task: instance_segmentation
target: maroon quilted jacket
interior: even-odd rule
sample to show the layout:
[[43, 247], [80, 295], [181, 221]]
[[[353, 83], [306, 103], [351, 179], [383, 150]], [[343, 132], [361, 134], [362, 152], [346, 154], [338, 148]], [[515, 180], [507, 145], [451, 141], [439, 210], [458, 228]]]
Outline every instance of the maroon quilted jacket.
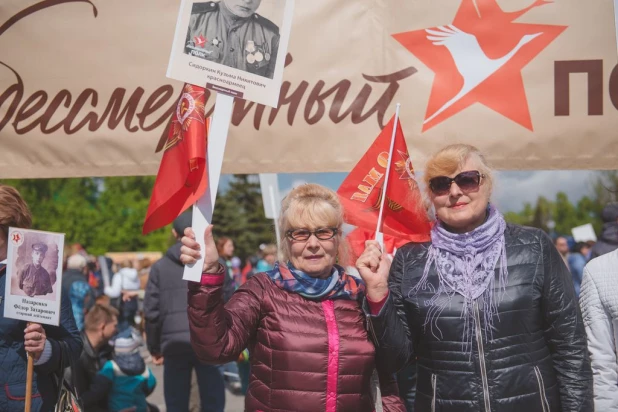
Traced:
[[[234, 293], [229, 302], [224, 305], [220, 283], [216, 276], [205, 275], [202, 284], [189, 282], [188, 312], [191, 332], [191, 342], [199, 360], [205, 363], [223, 363], [236, 360], [241, 352], [248, 346], [250, 352], [251, 374], [246, 401], [246, 411], [369, 412], [374, 410], [370, 386], [371, 375], [375, 365], [375, 349], [366, 332], [364, 315], [358, 302], [350, 300], [334, 300], [312, 301], [278, 288], [265, 273], [260, 273], [250, 279]], [[384, 411], [406, 411], [397, 393], [397, 386], [392, 376], [380, 376]]]

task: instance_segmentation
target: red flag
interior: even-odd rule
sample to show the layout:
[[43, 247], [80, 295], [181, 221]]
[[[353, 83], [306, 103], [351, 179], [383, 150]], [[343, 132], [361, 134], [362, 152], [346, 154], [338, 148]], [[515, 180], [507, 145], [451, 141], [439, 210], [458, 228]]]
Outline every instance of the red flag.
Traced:
[[203, 88], [185, 84], [182, 95], [178, 103], [176, 111], [173, 115], [163, 155], [153, 190], [143, 227], [143, 235], [169, 224], [185, 210], [197, 201], [207, 188], [206, 155], [208, 123], [205, 118], [205, 92]]
[[[420, 242], [429, 240], [430, 223], [422, 206], [422, 200], [413, 169], [400, 123], [398, 121], [395, 140], [383, 214], [381, 232], [399, 239]], [[376, 230], [390, 148], [394, 122], [394, 116], [382, 131], [369, 149], [346, 178], [337, 191], [345, 210], [345, 222], [375, 232]]]
[[[376, 232], [361, 228], [356, 228], [345, 237], [350, 247], [349, 265], [353, 266], [365, 249], [365, 241], [375, 239]], [[396, 237], [388, 235], [384, 235], [384, 252], [390, 255], [394, 255], [397, 249], [410, 242], [409, 239], [396, 238]]]

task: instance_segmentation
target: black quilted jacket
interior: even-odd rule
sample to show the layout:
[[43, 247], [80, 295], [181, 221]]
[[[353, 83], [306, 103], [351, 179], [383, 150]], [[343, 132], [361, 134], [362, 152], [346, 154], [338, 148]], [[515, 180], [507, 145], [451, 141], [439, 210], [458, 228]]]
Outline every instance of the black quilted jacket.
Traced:
[[[463, 298], [457, 294], [439, 317], [433, 331], [423, 326], [428, 310], [424, 303], [435, 294], [430, 287], [415, 294], [411, 290], [422, 277], [429, 244], [409, 244], [397, 251], [390, 274], [390, 295], [378, 315], [369, 317], [372, 331], [378, 347], [378, 361], [386, 364], [391, 371], [399, 370], [413, 356], [418, 358], [418, 375], [415, 411], [468, 412], [593, 412], [592, 376], [584, 326], [569, 272], [548, 236], [536, 229], [508, 225], [505, 233], [508, 274], [506, 292], [498, 308], [499, 314], [494, 319], [493, 339], [473, 331], [472, 351], [462, 351], [463, 321], [461, 317]], [[428, 282], [436, 288], [439, 282], [435, 268], [431, 268]], [[483, 311], [475, 307], [483, 329]], [[496, 271], [496, 289], [499, 284]], [[439, 327], [442, 337], [435, 327]]]

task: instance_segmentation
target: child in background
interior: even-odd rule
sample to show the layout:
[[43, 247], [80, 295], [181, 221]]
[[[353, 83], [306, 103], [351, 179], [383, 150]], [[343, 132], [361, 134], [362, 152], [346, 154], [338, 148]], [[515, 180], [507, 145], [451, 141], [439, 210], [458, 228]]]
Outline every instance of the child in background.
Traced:
[[152, 407], [146, 403], [146, 397], [152, 393], [156, 384], [156, 378], [150, 369], [146, 365], [139, 352], [140, 342], [139, 336], [134, 336], [129, 328], [126, 333], [119, 335], [114, 344], [114, 355], [112, 360], [107, 361], [97, 375], [97, 384], [108, 386], [108, 410], [115, 412], [127, 411], [144, 412], [152, 412]]

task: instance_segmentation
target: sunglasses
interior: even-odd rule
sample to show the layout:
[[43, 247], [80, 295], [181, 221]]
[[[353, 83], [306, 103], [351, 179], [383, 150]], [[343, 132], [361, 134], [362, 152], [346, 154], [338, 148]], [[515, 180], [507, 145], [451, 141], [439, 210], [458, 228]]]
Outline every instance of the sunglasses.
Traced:
[[453, 178], [446, 176], [440, 176], [430, 179], [429, 186], [432, 192], [437, 196], [448, 194], [452, 183], [455, 182], [460, 189], [465, 192], [473, 191], [480, 186], [481, 178], [485, 178], [485, 175], [480, 173], [479, 171], [463, 171]]
[[286, 235], [291, 239], [297, 241], [307, 241], [314, 234], [318, 240], [329, 240], [333, 238], [338, 232], [338, 228], [320, 228], [313, 231], [306, 229], [297, 229], [287, 230]]

